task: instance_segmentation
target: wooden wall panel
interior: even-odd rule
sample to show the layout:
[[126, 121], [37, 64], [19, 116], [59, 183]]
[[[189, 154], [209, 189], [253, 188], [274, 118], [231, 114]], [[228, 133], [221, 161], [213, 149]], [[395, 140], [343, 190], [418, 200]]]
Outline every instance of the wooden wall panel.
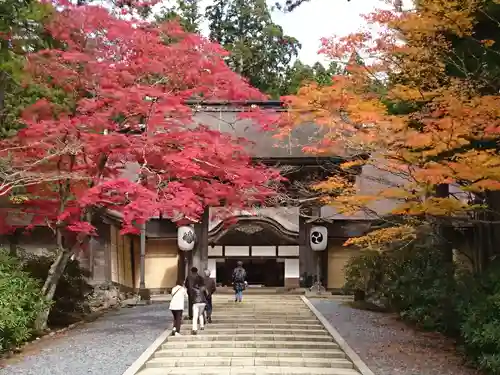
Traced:
[[118, 258], [118, 231], [115, 225], [111, 225], [110, 228], [111, 235], [110, 248], [110, 255], [111, 281], [119, 283]]
[[146, 281], [146, 288], [155, 289], [161, 289], [175, 287], [178, 271], [178, 252], [176, 240], [170, 239], [148, 239], [147, 242], [145, 265], [146, 271], [145, 283]]
[[133, 265], [132, 266], [131, 245], [131, 237], [128, 235], [122, 237], [123, 261], [124, 273], [123, 280], [122, 284], [129, 287], [134, 288], [134, 282], [132, 273], [132, 269]]
[[118, 276], [118, 282], [123, 285], [125, 285], [124, 282], [124, 267], [123, 246], [123, 237], [119, 232], [119, 230], [117, 230], [117, 254]]
[[360, 251], [356, 249], [349, 249], [339, 244], [330, 246], [328, 250], [328, 266], [327, 289], [340, 289], [344, 287], [345, 281], [345, 273], [344, 268], [351, 257], [356, 256]]
[[130, 236], [126, 235], [125, 236], [120, 234], [120, 229], [115, 226], [111, 226], [111, 244], [110, 248], [111, 254], [111, 280], [122, 285], [133, 288], [134, 284], [132, 266], [133, 268], [130, 244]]
[[134, 285], [137, 290], [140, 286], [140, 237], [138, 236], [134, 236], [133, 239], [134, 261], [134, 277], [135, 275]]

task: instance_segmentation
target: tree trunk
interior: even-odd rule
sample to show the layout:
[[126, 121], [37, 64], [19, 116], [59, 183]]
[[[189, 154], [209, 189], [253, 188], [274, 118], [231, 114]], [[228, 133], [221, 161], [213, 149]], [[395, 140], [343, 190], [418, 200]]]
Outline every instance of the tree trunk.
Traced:
[[[451, 223], [439, 223], [437, 227], [437, 232], [439, 236], [439, 247], [442, 253], [443, 261], [447, 264], [453, 265], [453, 252], [452, 239], [454, 230]], [[449, 198], [449, 184], [441, 184], [436, 186], [436, 192], [435, 197], [440, 198]]]
[[500, 220], [500, 192], [496, 191], [486, 192], [485, 197], [486, 203], [488, 208], [488, 212], [484, 214], [486, 220], [493, 222], [485, 224], [487, 231], [487, 237], [482, 245], [484, 249], [482, 258], [481, 259], [482, 265], [481, 263], [482, 269], [487, 268], [493, 259], [497, 258], [500, 254], [500, 225], [496, 223]]
[[[72, 252], [60, 247], [58, 256], [50, 267], [48, 275], [42, 288], [42, 295], [46, 302], [50, 303], [53, 298], [59, 281], [71, 256]], [[51, 307], [49, 304], [38, 316], [35, 322], [35, 330], [38, 332], [44, 332], [47, 328], [47, 323]]]
[[17, 255], [17, 250], [19, 239], [19, 230], [17, 229], [15, 229], [13, 233], [9, 236], [9, 251], [11, 256], [16, 257]]
[[6, 85], [7, 77], [6, 73], [4, 71], [0, 71], [0, 125], [3, 125], [4, 112], [5, 104]]
[[59, 281], [64, 272], [68, 262], [73, 252], [67, 248], [73, 249], [73, 247], [66, 247], [63, 239], [63, 235], [61, 229], [57, 229], [56, 236], [57, 237], [58, 253], [56, 258], [50, 268], [46, 279], [41, 291], [43, 298], [47, 302], [47, 306], [38, 316], [35, 322], [35, 331], [40, 333], [46, 330], [49, 315], [51, 308], [50, 304], [52, 301]]

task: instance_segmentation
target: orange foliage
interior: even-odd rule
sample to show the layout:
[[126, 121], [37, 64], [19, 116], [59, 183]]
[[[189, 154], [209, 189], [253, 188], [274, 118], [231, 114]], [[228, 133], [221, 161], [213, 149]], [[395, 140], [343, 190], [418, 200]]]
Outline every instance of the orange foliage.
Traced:
[[383, 250], [388, 242], [392, 242], [396, 239], [404, 243], [415, 239], [416, 235], [415, 228], [408, 225], [401, 225], [388, 228], [379, 229], [371, 232], [365, 236], [362, 237], [352, 238], [345, 242], [345, 246], [356, 246], [371, 250]]
[[[477, 74], [465, 74], [460, 78], [450, 76], [446, 68], [452, 64], [459, 70], [463, 68], [451, 58], [454, 53], [449, 37], [475, 39], [474, 28], [477, 14], [484, 11], [485, 0], [419, 0], [416, 9], [404, 11], [379, 10], [365, 16], [368, 25], [383, 31], [375, 33], [363, 31], [344, 37], [333, 37], [324, 41], [323, 51], [330, 59], [347, 63], [347, 74], [335, 77], [329, 87], [305, 86], [293, 98], [288, 96], [290, 127], [313, 121], [327, 128], [327, 142], [309, 147], [309, 151], [321, 153], [328, 151], [332, 144], [343, 144], [352, 154], [367, 153], [372, 154], [372, 159], [346, 164], [347, 168], [365, 163], [381, 169], [393, 176], [388, 183], [377, 182], [380, 188], [367, 194], [361, 186], [354, 186], [339, 177], [331, 178], [315, 187], [326, 193], [344, 191], [334, 199], [331, 195], [324, 200], [346, 214], [371, 209], [375, 201], [388, 198], [395, 203], [387, 214], [424, 218], [461, 216], [473, 208], [467, 200], [468, 194], [500, 189], [500, 154], [497, 149], [482, 149], [477, 147], [478, 142], [491, 142], [496, 145], [500, 139], [500, 95], [487, 95], [480, 89], [485, 86], [484, 78]], [[399, 238], [411, 238], [414, 232], [411, 226], [397, 226], [390, 229], [379, 230], [362, 238], [349, 240], [348, 244], [370, 247]], [[450, 184], [461, 196], [432, 197], [434, 187], [440, 184]], [[387, 101], [397, 104], [414, 103], [414, 109], [405, 112], [389, 111]], [[494, 40], [477, 40], [479, 48], [492, 48]], [[364, 58], [364, 64], [356, 64], [353, 58], [356, 54]]]

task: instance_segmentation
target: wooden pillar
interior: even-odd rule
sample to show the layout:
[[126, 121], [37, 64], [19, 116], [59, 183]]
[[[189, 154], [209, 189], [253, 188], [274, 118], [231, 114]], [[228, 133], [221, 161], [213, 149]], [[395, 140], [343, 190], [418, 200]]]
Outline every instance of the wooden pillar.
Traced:
[[88, 271], [89, 271], [91, 276], [90, 276], [92, 280], [95, 280], [95, 254], [99, 245], [98, 241], [94, 236], [90, 236], [88, 240]]
[[208, 268], [208, 243], [209, 221], [209, 207], [206, 207], [206, 208], [203, 215], [202, 222], [202, 241], [199, 242], [202, 246], [200, 250], [201, 256], [201, 269], [204, 270]]
[[[311, 259], [314, 259], [314, 270], [315, 280], [321, 280], [321, 269], [322, 263], [321, 254], [322, 252], [317, 251], [315, 252], [309, 247], [311, 255]], [[312, 216], [315, 218], [319, 218], [321, 215], [321, 207], [315, 206], [311, 209]], [[308, 245], [310, 245], [309, 242], [309, 232], [311, 228], [311, 226], [309, 226], [308, 231]], [[312, 253], [317, 253], [315, 254]]]
[[112, 232], [114, 229], [112, 221], [105, 217], [103, 217], [103, 225], [102, 232], [99, 232], [100, 236], [104, 243], [104, 280], [110, 282], [112, 281], [112, 259], [111, 252]]
[[197, 240], [197, 244], [193, 250], [192, 262], [192, 266], [197, 267], [200, 272], [208, 267], [208, 236], [209, 214], [209, 207], [206, 207], [204, 212], [199, 223], [195, 224], [195, 231]]
[[300, 262], [299, 266], [301, 277], [307, 276], [307, 286], [311, 286], [314, 281], [313, 277], [317, 274], [317, 260], [315, 252], [311, 249], [309, 239], [311, 224], [306, 222], [311, 220], [311, 217], [320, 216], [320, 207], [310, 207], [301, 211], [307, 216], [300, 218], [299, 225], [299, 256]]
[[141, 227], [140, 236], [140, 285], [140, 289], [145, 289], [145, 263], [146, 241], [146, 226], [144, 223]]
[[[111, 244], [111, 240], [105, 242], [104, 248], [105, 256], [105, 280], [109, 282], [113, 281], [112, 280], [112, 263]], [[109, 227], [110, 233], [112, 229], [112, 228], [111, 224]], [[111, 238], [111, 233], [110, 236]]]
[[[307, 274], [309, 273], [307, 265], [308, 261], [308, 254], [311, 250], [309, 249], [307, 225], [306, 222], [307, 218], [299, 214], [299, 270], [301, 281], [301, 286], [305, 286]], [[300, 209], [299, 212], [304, 212], [305, 214], [309, 214], [310, 209]]]
[[146, 223], [141, 225], [140, 236], [140, 276], [139, 295], [142, 300], [150, 301], [150, 290], [146, 289], [145, 282], [145, 265], [146, 243]]

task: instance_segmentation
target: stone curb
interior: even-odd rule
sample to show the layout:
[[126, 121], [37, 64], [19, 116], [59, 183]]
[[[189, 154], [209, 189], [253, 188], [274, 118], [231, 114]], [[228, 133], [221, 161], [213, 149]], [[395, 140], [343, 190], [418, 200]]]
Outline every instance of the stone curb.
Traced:
[[374, 375], [374, 374], [342, 337], [339, 333], [329, 322], [318, 309], [315, 308], [313, 304], [309, 301], [307, 297], [301, 295], [301, 299], [314, 314], [333, 338], [340, 348], [353, 363], [355, 369], [359, 371], [363, 375]]
[[134, 375], [144, 368], [145, 364], [151, 359], [157, 350], [163, 344], [166, 342], [171, 333], [171, 329], [166, 329], [138, 358], [122, 375]]

